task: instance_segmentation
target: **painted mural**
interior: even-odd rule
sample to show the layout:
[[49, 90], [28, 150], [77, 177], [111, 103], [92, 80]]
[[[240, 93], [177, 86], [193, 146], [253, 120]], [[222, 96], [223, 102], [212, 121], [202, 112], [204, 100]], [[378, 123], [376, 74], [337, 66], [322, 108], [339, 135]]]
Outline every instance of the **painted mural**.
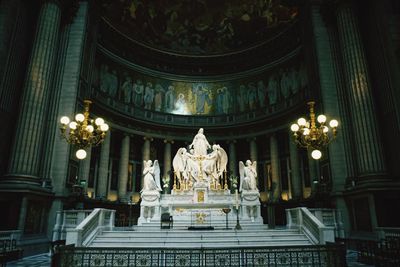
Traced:
[[95, 86], [101, 93], [118, 101], [140, 108], [160, 112], [183, 115], [219, 115], [249, 111], [274, 105], [291, 97], [307, 86], [308, 82], [305, 64], [289, 63], [285, 66], [254, 76], [244, 79], [219, 82], [192, 82], [171, 80], [158, 78], [135, 72], [109, 62], [99, 60], [97, 66]]
[[251, 0], [247, 1], [235, 0], [226, 1], [204, 0], [171, 0], [167, 1], [153, 0], [101, 0], [103, 17], [117, 29], [133, 39], [155, 48], [189, 54], [219, 54], [231, 51], [241, 50], [271, 38], [286, 28], [298, 15], [299, 11], [295, 0]]

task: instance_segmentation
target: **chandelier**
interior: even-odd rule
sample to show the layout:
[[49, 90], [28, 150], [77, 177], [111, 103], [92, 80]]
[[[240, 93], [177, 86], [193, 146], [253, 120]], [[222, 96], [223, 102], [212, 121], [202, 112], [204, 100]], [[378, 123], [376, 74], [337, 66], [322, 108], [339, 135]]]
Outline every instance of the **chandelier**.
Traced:
[[73, 145], [79, 149], [76, 152], [76, 156], [78, 159], [82, 159], [86, 158], [87, 153], [84, 149], [92, 146], [96, 146], [100, 144], [104, 139], [109, 128], [108, 124], [105, 123], [103, 119], [99, 117], [94, 120], [89, 118], [89, 107], [92, 102], [89, 100], [84, 100], [84, 110], [83, 114], [79, 113], [75, 115], [75, 121], [71, 121], [68, 116], [64, 116], [60, 118], [61, 125], [60, 129], [61, 131], [61, 135], [68, 143]]
[[[322, 154], [321, 150], [327, 146], [332, 140], [336, 138], [337, 133], [338, 121], [334, 119], [330, 120], [328, 128], [327, 121], [327, 117], [321, 113], [316, 119], [316, 115], [314, 109], [315, 102], [313, 101], [308, 102], [310, 113], [310, 120], [308, 121], [302, 117], [297, 120], [297, 123], [292, 124], [290, 128], [293, 133], [293, 137], [295, 142], [298, 146], [306, 148], [312, 150], [311, 155], [312, 158], [317, 160], [321, 158]], [[319, 124], [317, 126], [316, 120]]]

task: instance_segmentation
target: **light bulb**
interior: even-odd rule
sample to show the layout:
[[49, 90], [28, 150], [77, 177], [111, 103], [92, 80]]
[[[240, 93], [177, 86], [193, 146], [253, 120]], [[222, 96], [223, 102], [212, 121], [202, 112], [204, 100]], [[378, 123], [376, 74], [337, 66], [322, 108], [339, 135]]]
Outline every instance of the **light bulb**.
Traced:
[[299, 129], [299, 125], [297, 124], [292, 124], [290, 128], [292, 130], [290, 131], [297, 132]]
[[311, 157], [316, 160], [320, 159], [322, 156], [322, 152], [319, 150], [316, 149], [311, 152]]
[[101, 131], [105, 132], [108, 131], [109, 127], [108, 124], [104, 123], [100, 126]]
[[323, 132], [326, 133], [329, 131], [329, 128], [326, 126], [323, 127]]
[[78, 122], [83, 122], [85, 118], [83, 114], [79, 113], [77, 115], [76, 113], [75, 120]]
[[304, 128], [303, 131], [303, 135], [309, 135], [310, 134], [310, 130], [308, 128]]
[[77, 123], [74, 121], [70, 122], [69, 125], [70, 129], [75, 130], [77, 127]]
[[321, 116], [320, 114], [317, 118], [317, 121], [320, 123], [325, 123], [327, 118], [326, 117], [326, 116], [321, 114]]
[[61, 124], [66, 125], [70, 122], [70, 119], [66, 116], [62, 116], [60, 120]]
[[76, 156], [78, 159], [82, 159], [86, 158], [87, 154], [87, 153], [84, 149], [80, 149], [76, 151]]
[[299, 118], [297, 122], [299, 126], [305, 126], [307, 122], [306, 119], [302, 118]]
[[87, 131], [91, 133], [94, 131], [94, 127], [92, 125], [88, 125], [86, 128]]
[[104, 120], [103, 119], [99, 117], [99, 119], [98, 117], [95, 121], [95, 124], [98, 126], [102, 126], [100, 125], [104, 124]]
[[329, 122], [330, 127], [335, 128], [338, 126], [338, 121], [334, 119]]

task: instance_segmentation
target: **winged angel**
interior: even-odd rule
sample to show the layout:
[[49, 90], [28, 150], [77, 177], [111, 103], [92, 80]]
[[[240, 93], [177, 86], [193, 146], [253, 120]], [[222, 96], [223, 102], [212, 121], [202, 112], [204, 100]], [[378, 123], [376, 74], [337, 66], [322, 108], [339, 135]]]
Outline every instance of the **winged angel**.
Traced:
[[255, 161], [251, 162], [250, 160], [246, 160], [246, 165], [241, 161], [239, 161], [239, 165], [240, 183], [240, 187], [239, 191], [248, 190], [258, 190], [257, 187], [257, 169], [256, 171], [257, 162]]
[[202, 176], [207, 179], [216, 179], [221, 176], [226, 169], [228, 159], [227, 154], [224, 149], [217, 145], [212, 146], [213, 151], [202, 158], [202, 167], [200, 170], [199, 157], [193, 153], [189, 153], [185, 148], [180, 148], [177, 153], [173, 160], [173, 167], [177, 177], [179, 181], [192, 181], [190, 180], [198, 181], [200, 172], [202, 172]]
[[150, 160], [146, 161], [143, 161], [143, 167], [144, 165], [143, 172], [144, 180], [144, 184], [141, 192], [150, 191], [162, 191], [160, 181], [160, 167], [157, 159], [156, 161], [155, 159], [154, 163]]

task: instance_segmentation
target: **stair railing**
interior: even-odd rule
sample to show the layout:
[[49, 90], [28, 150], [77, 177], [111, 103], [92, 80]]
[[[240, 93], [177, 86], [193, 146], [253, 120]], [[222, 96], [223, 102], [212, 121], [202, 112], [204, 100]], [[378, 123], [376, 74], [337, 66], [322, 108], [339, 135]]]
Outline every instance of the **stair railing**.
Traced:
[[287, 228], [297, 228], [308, 237], [311, 242], [315, 244], [325, 244], [328, 242], [334, 242], [335, 236], [335, 227], [325, 225], [306, 208], [304, 207], [297, 207], [299, 208], [288, 209], [286, 210], [287, 216]]
[[105, 230], [113, 230], [115, 221], [115, 210], [96, 208], [79, 224], [76, 228], [67, 230], [66, 240], [66, 244], [75, 244], [75, 246], [88, 246], [98, 234]]

